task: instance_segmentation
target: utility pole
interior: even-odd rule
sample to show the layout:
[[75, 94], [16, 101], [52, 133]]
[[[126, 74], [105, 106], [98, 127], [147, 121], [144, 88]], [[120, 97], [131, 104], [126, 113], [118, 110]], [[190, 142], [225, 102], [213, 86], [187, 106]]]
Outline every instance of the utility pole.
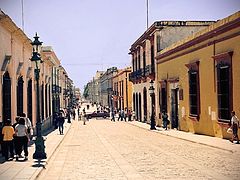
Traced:
[[21, 0], [22, 10], [22, 29], [24, 33], [24, 0]]
[[146, 0], [147, 6], [147, 30], [148, 28], [148, 10], [149, 4], [149, 0]]

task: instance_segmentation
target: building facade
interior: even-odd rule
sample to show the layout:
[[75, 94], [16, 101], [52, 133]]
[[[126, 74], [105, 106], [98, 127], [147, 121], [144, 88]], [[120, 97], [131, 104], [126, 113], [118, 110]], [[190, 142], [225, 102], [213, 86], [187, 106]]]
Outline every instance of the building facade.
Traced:
[[111, 98], [113, 86], [112, 80], [113, 78], [117, 73], [117, 68], [115, 67], [111, 67], [110, 69], [109, 67], [101, 77], [100, 80], [100, 95], [101, 93], [100, 99], [100, 103], [102, 106], [109, 107], [111, 106]]
[[113, 90], [111, 98], [112, 102], [111, 103], [111, 107], [114, 109], [120, 109], [124, 110], [125, 109], [132, 110], [132, 82], [129, 81], [129, 75], [131, 72], [131, 67], [127, 67], [127, 68], [120, 70], [118, 70], [118, 73], [114, 76], [112, 80], [113, 86]]
[[[10, 17], [0, 10], [0, 77], [0, 122], [10, 119], [14, 124], [16, 116], [21, 116], [24, 112], [32, 122], [34, 129], [36, 125], [36, 114], [37, 100], [36, 92], [37, 88], [34, 73], [36, 67], [35, 62], [31, 62], [30, 59], [32, 56], [32, 48], [31, 41], [21, 29], [12, 21]], [[42, 47], [41, 52], [41, 56], [43, 61], [40, 65], [39, 82], [39, 90], [40, 116], [42, 121], [43, 131], [52, 126], [52, 116], [55, 111], [55, 107], [53, 102], [55, 97], [54, 93], [55, 93], [54, 89], [58, 84], [58, 90], [62, 88], [58, 82], [61, 77], [58, 71], [60, 63], [51, 47]]]
[[158, 74], [157, 75], [158, 88], [159, 110], [167, 109], [170, 119], [170, 126], [180, 130], [224, 138], [230, 138], [226, 131], [230, 122], [230, 114], [233, 109], [239, 117], [240, 115], [240, 95], [239, 97], [240, 82], [240, 11], [230, 16], [213, 24], [201, 31], [161, 51], [156, 57]]
[[1, 122], [7, 119], [11, 119], [12, 122], [15, 122], [15, 117], [22, 114], [23, 112], [27, 114], [31, 121], [34, 123], [36, 122], [36, 111], [35, 107], [36, 101], [35, 102], [36, 97], [34, 89], [35, 88], [34, 73], [34, 69], [35, 65], [29, 59], [32, 55], [32, 51], [31, 40], [26, 36], [22, 30], [18, 28], [11, 18], [1, 11], [0, 14], [0, 41], [1, 39], [0, 48], [0, 67], [1, 69], [0, 74], [1, 78], [0, 89], [0, 110]]
[[87, 99], [91, 101], [93, 103], [98, 103], [99, 105], [100, 101], [100, 95], [101, 97], [100, 87], [100, 79], [104, 72], [105, 71], [97, 71], [95, 77], [93, 77], [93, 78], [89, 83], [88, 81], [87, 87], [88, 91], [88, 95]]
[[[156, 97], [156, 93], [158, 88], [155, 79], [156, 75], [156, 71], [155, 58], [158, 52], [172, 44], [189, 35], [200, 30], [213, 23], [212, 21], [157, 21], [144, 32], [131, 46], [129, 54], [133, 55], [132, 56], [132, 72], [129, 77], [133, 84], [133, 97], [132, 95], [133, 103], [133, 109], [136, 114], [136, 120], [144, 122], [150, 122], [150, 110], [152, 106], [154, 107], [155, 117], [159, 119], [160, 111], [156, 107], [159, 101]], [[149, 89], [150, 85], [150, 80], [154, 81], [155, 90], [155, 94], [153, 98], [153, 102], [150, 101]]]

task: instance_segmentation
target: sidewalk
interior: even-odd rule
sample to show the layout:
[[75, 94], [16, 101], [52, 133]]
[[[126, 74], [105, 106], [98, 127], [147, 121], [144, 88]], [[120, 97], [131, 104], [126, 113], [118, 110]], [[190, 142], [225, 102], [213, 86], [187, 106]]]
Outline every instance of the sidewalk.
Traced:
[[[193, 133], [176, 130], [172, 129], [168, 130], [165, 130], [161, 127], [156, 127], [157, 130], [154, 130], [154, 132], [180, 139], [208, 146], [231, 152], [232, 153], [236, 153], [240, 154], [240, 144], [234, 144], [229, 141], [225, 139], [203, 135], [193, 134]], [[132, 121], [128, 123], [130, 124], [141, 128], [148, 129], [150, 132], [150, 125], [148, 124], [137, 121]]]
[[15, 159], [12, 161], [1, 162], [0, 165], [0, 179], [6, 180], [15, 179], [35, 179], [44, 167], [46, 163], [50, 160], [54, 152], [58, 147], [68, 132], [72, 124], [64, 122], [64, 135], [60, 135], [58, 129], [55, 130], [47, 134], [45, 144], [45, 151], [47, 155], [47, 159], [39, 162], [33, 159], [32, 157], [35, 150], [35, 144], [33, 143], [29, 148], [29, 157], [28, 161], [15, 161]]

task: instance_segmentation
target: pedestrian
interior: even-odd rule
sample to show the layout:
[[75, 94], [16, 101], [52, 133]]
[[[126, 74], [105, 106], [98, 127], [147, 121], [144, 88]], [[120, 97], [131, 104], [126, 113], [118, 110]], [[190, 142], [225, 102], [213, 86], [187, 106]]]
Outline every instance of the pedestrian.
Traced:
[[128, 121], [131, 121], [132, 113], [131, 109], [130, 111], [129, 109], [128, 116]]
[[67, 115], [68, 121], [66, 122], [71, 123], [71, 112], [70, 107], [67, 112]]
[[86, 125], [86, 121], [87, 117], [86, 116], [86, 112], [84, 108], [83, 115], [83, 125]]
[[163, 110], [162, 113], [163, 125], [163, 129], [164, 127], [166, 131], [167, 130], [167, 126], [169, 121], [168, 118], [168, 116], [165, 110]]
[[15, 128], [15, 131], [17, 138], [18, 143], [17, 141], [18, 146], [16, 148], [16, 160], [18, 161], [21, 156], [22, 150], [23, 147], [24, 151], [25, 160], [29, 159], [28, 158], [28, 144], [30, 140], [28, 133], [27, 126], [25, 124], [25, 119], [22, 117], [20, 117], [19, 121], [19, 125], [18, 123]]
[[53, 115], [54, 128], [57, 129], [58, 127], [58, 113], [56, 111]]
[[30, 138], [31, 140], [31, 135], [33, 134], [32, 131], [32, 124], [29, 118], [27, 116], [26, 118], [26, 113], [22, 113], [22, 116], [25, 120], [25, 125], [27, 126], [27, 130]]
[[135, 111], [132, 111], [132, 115], [134, 122], [136, 120], [136, 116]]
[[75, 108], [73, 108], [72, 111], [73, 120], [75, 120], [76, 112], [75, 113]]
[[80, 112], [79, 115], [78, 120], [81, 120], [82, 118], [82, 112]]
[[239, 120], [237, 116], [235, 115], [235, 111], [232, 111], [231, 114], [232, 118], [231, 119], [232, 136], [232, 139], [229, 141], [234, 142], [232, 141], [237, 140], [237, 144], [239, 144], [238, 130], [240, 123], [239, 125]]
[[114, 121], [115, 123], [115, 113], [113, 109], [112, 112], [112, 116], [111, 121]]
[[80, 109], [79, 106], [77, 111], [78, 113], [78, 121], [80, 117], [81, 119], [80, 113]]
[[62, 113], [60, 113], [58, 119], [58, 124], [60, 135], [64, 134], [63, 133], [64, 125], [65, 120]]
[[125, 119], [125, 114], [123, 108], [120, 113], [121, 113], [121, 120], [122, 122], [124, 117]]
[[124, 113], [123, 116], [126, 123], [126, 121], [128, 115], [128, 111], [126, 107], [124, 112], [122, 113]]
[[[17, 154], [17, 149], [19, 146], [18, 142], [19, 144], [19, 140], [17, 139], [16, 132], [13, 137], [15, 139], [13, 140], [14, 146], [15, 154]], [[14, 132], [17, 124], [18, 125], [19, 124], [20, 116], [17, 116], [15, 119], [16, 122], [11, 126], [14, 128]]]
[[[9, 119], [7, 120], [6, 120], [5, 124], [2, 130], [3, 138], [3, 154], [5, 158], [6, 162], [7, 160], [13, 160], [14, 156], [13, 147], [13, 139], [14, 133], [15, 135], [14, 129], [11, 125], [11, 120]], [[9, 152], [10, 154], [10, 159], [9, 158]]]

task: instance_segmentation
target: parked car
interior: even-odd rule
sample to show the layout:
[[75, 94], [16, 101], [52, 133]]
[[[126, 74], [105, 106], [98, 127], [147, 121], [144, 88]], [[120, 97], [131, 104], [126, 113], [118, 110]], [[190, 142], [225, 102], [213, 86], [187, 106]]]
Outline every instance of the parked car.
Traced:
[[93, 113], [87, 113], [86, 116], [87, 119], [96, 118], [101, 117], [105, 119], [108, 117], [110, 117], [110, 113], [108, 112], [98, 112], [94, 111]]

